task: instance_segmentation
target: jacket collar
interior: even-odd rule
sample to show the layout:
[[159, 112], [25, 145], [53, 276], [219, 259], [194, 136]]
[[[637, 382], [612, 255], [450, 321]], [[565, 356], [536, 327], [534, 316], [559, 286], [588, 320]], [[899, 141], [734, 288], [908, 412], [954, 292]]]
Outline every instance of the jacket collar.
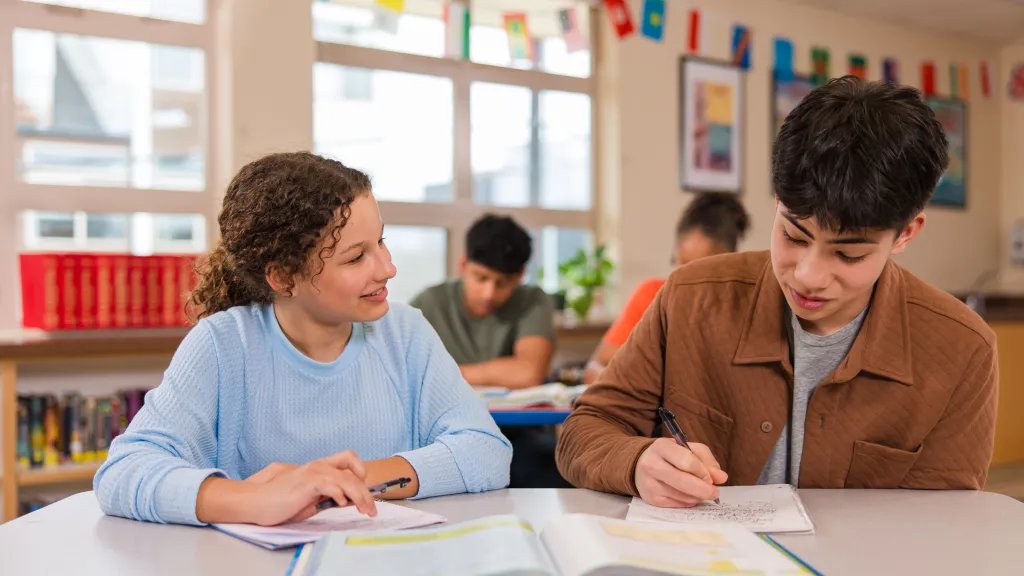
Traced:
[[[902, 270], [890, 260], [886, 264], [875, 286], [869, 309], [859, 333], [847, 356], [826, 382], [831, 383], [849, 382], [862, 371], [868, 372], [908, 386], [913, 384], [912, 375], [909, 317], [906, 300], [906, 288]], [[755, 289], [754, 298], [749, 308], [734, 359], [735, 364], [757, 364], [779, 362], [791, 373], [789, 348], [785, 325], [788, 308], [768, 257]]]

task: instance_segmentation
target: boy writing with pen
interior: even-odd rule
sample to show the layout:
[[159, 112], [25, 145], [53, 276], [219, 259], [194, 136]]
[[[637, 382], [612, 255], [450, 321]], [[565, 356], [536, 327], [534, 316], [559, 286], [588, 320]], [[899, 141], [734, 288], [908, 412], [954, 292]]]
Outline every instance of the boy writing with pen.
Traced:
[[456, 364], [419, 310], [388, 302], [387, 282], [397, 274], [384, 238], [384, 225], [367, 176], [338, 162], [307, 153], [272, 154], [244, 166], [228, 186], [219, 220], [221, 241], [200, 270], [201, 280], [191, 299], [201, 318], [180, 344], [159, 387], [147, 393], [143, 408], [111, 446], [108, 458], [93, 478], [96, 496], [104, 513], [147, 521], [184, 524], [241, 523], [271, 525], [308, 518], [328, 499], [374, 516], [373, 486], [391, 498], [423, 497], [497, 489], [508, 485], [511, 447], [461, 375]]
[[[812, 91], [786, 118], [772, 154], [776, 207], [769, 252], [713, 256], [675, 270], [627, 342], [600, 377], [579, 400], [559, 439], [556, 458], [562, 475], [579, 487], [639, 496], [654, 506], [685, 507], [719, 497], [718, 485], [788, 484], [812, 488], [982, 489], [992, 455], [997, 394], [997, 363], [994, 333], [975, 313], [951, 296], [923, 282], [892, 261], [925, 229], [925, 207], [948, 163], [946, 140], [940, 123], [915, 89], [845, 77]], [[671, 426], [659, 423], [659, 406], [675, 412], [690, 441], [670, 439]]]

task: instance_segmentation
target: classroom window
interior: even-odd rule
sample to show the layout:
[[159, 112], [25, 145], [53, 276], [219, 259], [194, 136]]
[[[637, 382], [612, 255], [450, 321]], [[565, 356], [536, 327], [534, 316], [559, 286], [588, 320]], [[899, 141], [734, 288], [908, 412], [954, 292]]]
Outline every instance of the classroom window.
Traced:
[[22, 0], [34, 3], [114, 13], [158, 19], [192, 23], [201, 23], [205, 21], [206, 15], [206, 0]]
[[404, 3], [404, 12], [398, 13], [371, 0], [315, 0], [312, 7], [314, 38], [319, 41], [338, 43], [427, 56], [439, 57], [444, 55], [445, 41], [444, 0], [412, 0]]
[[394, 225], [386, 224], [384, 229], [385, 241], [391, 253], [393, 262], [397, 269], [397, 276], [388, 283], [389, 299], [402, 302], [407, 302], [424, 289], [444, 281], [447, 276], [447, 230], [441, 227]]
[[121, 213], [61, 212], [50, 212], [29, 210], [22, 213], [23, 245], [30, 250], [118, 252], [129, 252], [140, 255], [159, 253], [194, 253], [206, 250], [205, 217], [199, 214]]
[[418, 74], [317, 63], [314, 70], [314, 144], [317, 153], [338, 159], [348, 165], [367, 172], [371, 176], [375, 195], [380, 200], [412, 202], [449, 201], [452, 197], [453, 109], [452, 83], [450, 79]]
[[18, 175], [26, 183], [77, 186], [111, 186], [129, 188], [180, 190], [202, 190], [205, 186], [205, 57], [199, 49], [24, 29], [14, 31], [15, 156]]
[[591, 230], [580, 228], [567, 228], [551, 226], [547, 226], [539, 229], [531, 229], [530, 233], [533, 240], [533, 255], [527, 267], [527, 281], [538, 284], [551, 294], [560, 288], [558, 281], [559, 275], [558, 268], [559, 264], [575, 255], [579, 249], [590, 251], [593, 246], [593, 236]]
[[[475, 0], [471, 11], [470, 56], [473, 61], [484, 64], [525, 69], [534, 69], [554, 74], [584, 77], [591, 76], [590, 31], [590, 13], [586, 2], [558, 0], [529, 5], [509, 0]], [[525, 18], [528, 37], [526, 52], [516, 40], [510, 41], [505, 15], [522, 14]]]

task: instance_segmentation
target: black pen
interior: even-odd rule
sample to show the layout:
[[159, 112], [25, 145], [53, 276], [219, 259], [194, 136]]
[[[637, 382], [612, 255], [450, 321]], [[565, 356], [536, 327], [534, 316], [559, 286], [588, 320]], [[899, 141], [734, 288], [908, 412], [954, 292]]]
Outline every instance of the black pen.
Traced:
[[[693, 453], [692, 450], [688, 444], [686, 434], [679, 426], [672, 412], [662, 406], [658, 406], [658, 412], [660, 419], [678, 444], [685, 447]], [[715, 498], [714, 502], [719, 505], [721, 504], [719, 498]]]
[[[408, 477], [400, 477], [368, 487], [369, 491], [372, 496], [376, 496], [384, 493], [390, 488], [398, 487], [403, 488], [413, 481]], [[328, 498], [316, 504], [316, 509], [320, 511], [339, 506], [337, 502], [332, 498]]]

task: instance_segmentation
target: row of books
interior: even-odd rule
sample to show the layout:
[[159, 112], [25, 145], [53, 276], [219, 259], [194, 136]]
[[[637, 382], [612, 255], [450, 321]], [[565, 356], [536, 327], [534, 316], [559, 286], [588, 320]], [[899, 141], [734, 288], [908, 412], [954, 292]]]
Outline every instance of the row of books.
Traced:
[[188, 295], [196, 285], [197, 279], [194, 269], [196, 255], [135, 256], [123, 254], [59, 253], [25, 253], [20, 256], [23, 327], [47, 330], [62, 330], [183, 326], [188, 324], [185, 303]]
[[120, 392], [109, 396], [84, 396], [74, 391], [60, 396], [51, 394], [19, 396], [17, 406], [17, 459], [22, 468], [48, 467], [68, 463], [103, 462], [111, 441], [127, 428], [128, 424], [143, 405], [145, 389]]

